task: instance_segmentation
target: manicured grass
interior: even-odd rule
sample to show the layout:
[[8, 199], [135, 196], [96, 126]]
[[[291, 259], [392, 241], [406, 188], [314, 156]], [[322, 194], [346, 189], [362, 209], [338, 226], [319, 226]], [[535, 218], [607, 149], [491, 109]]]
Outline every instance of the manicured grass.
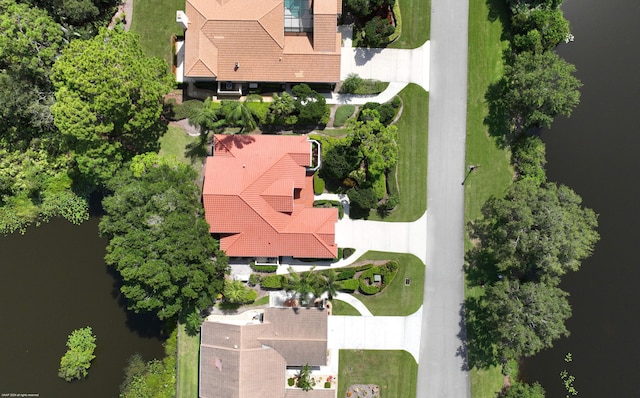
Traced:
[[430, 32], [431, 0], [398, 0], [400, 9], [402, 24], [400, 37], [388, 46], [391, 48], [404, 48], [409, 49], [419, 47], [429, 39]]
[[321, 131], [315, 132], [318, 134], [334, 137], [343, 137], [347, 135], [347, 129], [341, 128], [337, 128], [333, 129], [325, 129]]
[[266, 305], [269, 303], [269, 295], [268, 295], [261, 297], [256, 300], [251, 304], [248, 306], [253, 306], [251, 307]]
[[411, 355], [405, 351], [373, 350], [339, 350], [338, 397], [345, 397], [348, 386], [355, 384], [375, 384], [380, 386], [381, 397], [390, 398], [407, 398], [416, 396], [417, 364]]
[[[465, 217], [467, 221], [477, 218], [484, 203], [491, 195], [501, 195], [510, 182], [513, 175], [509, 160], [510, 154], [508, 150], [502, 149], [498, 146], [495, 139], [489, 136], [484, 120], [488, 110], [485, 94], [489, 85], [499, 80], [503, 69], [502, 52], [508, 43], [501, 41], [502, 23], [497, 10], [506, 11], [499, 0], [469, 0], [469, 63], [468, 92], [467, 135], [466, 139], [467, 163], [481, 166], [470, 175], [465, 184]], [[487, 369], [472, 368], [470, 373], [472, 398], [494, 398], [503, 385], [503, 376], [500, 368], [495, 366]], [[473, 287], [466, 290], [467, 298], [484, 294], [480, 287]], [[491, 4], [491, 14], [487, 4]]]
[[333, 307], [332, 310], [332, 315], [353, 316], [361, 316], [360, 312], [354, 307], [348, 303], [340, 300], [335, 299], [331, 301]]
[[[398, 129], [399, 159], [397, 169], [400, 203], [397, 207], [384, 221], [414, 221], [420, 218], [426, 210], [428, 135], [428, 122], [429, 94], [417, 84], [410, 84], [398, 94], [403, 102], [402, 114], [396, 125]], [[382, 220], [376, 211], [372, 210], [368, 219], [377, 220]]]
[[[502, 25], [499, 18], [491, 22], [486, 0], [471, 0], [469, 14], [469, 50], [468, 104], [466, 145], [467, 151], [467, 164], [481, 166], [471, 173], [465, 184], [465, 213], [467, 221], [479, 217], [481, 207], [491, 195], [501, 195], [511, 180], [513, 175], [510, 165], [510, 152], [500, 148], [493, 137], [489, 136], [484, 120], [488, 112], [488, 108], [485, 94], [489, 85], [499, 80], [503, 70], [502, 51], [508, 44], [501, 41]], [[495, 5], [492, 10], [501, 2], [497, 0], [491, 0]]]
[[189, 336], [186, 332], [185, 325], [180, 323], [178, 334], [177, 380], [177, 398], [190, 398], [198, 396], [199, 358], [200, 338], [200, 334], [193, 336]]
[[198, 142], [199, 138], [190, 136], [184, 132], [184, 130], [178, 127], [172, 126], [168, 126], [168, 130], [160, 140], [161, 148], [159, 154], [162, 156], [173, 156], [180, 161], [186, 164], [192, 164], [196, 167], [200, 167], [196, 164], [201, 164], [201, 158], [199, 154], [194, 153], [193, 149]]
[[172, 62], [171, 35], [183, 35], [182, 29], [176, 21], [176, 11], [185, 9], [185, 0], [134, 0], [133, 18], [131, 27], [131, 31], [140, 35], [140, 42], [145, 52], [149, 56], [153, 56], [163, 58], [170, 67]]
[[[386, 286], [382, 292], [376, 295], [369, 296], [358, 293], [353, 293], [357, 298], [362, 301], [373, 314], [377, 316], [387, 315], [404, 316], [410, 315], [419, 309], [423, 302], [423, 297], [425, 270], [425, 266], [418, 258], [410, 254], [369, 251], [357, 260], [395, 260], [399, 265], [398, 272], [390, 285]], [[405, 286], [405, 278], [410, 278], [411, 282], [409, 286]]]
[[342, 105], [338, 107], [335, 113], [334, 122], [334, 127], [340, 127], [344, 125], [348, 118], [352, 116], [355, 110], [355, 105]]

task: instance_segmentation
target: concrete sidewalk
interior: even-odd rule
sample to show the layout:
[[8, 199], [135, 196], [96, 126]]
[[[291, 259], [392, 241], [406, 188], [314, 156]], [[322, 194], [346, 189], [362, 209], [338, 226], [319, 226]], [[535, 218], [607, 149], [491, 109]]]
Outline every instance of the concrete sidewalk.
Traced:
[[410, 353], [419, 364], [419, 353], [422, 312], [422, 306], [418, 311], [406, 317], [398, 316], [328, 316], [328, 349], [388, 350], [404, 350]]
[[374, 316], [365, 305], [359, 300], [350, 294], [341, 292], [335, 295], [334, 300], [339, 300], [347, 303], [351, 305], [359, 311], [361, 315], [368, 316]]

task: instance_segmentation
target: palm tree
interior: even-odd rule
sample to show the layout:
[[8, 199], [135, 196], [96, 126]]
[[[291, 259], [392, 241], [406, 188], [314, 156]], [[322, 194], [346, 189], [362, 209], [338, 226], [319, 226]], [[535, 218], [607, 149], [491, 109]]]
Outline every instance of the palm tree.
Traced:
[[224, 123], [224, 120], [218, 120], [218, 113], [219, 107], [208, 97], [204, 102], [202, 107], [194, 111], [189, 117], [189, 124], [200, 128], [200, 137], [206, 137], [210, 131], [214, 130], [219, 127]]
[[337, 287], [336, 272], [332, 269], [331, 269], [327, 271], [326, 270], [324, 275], [318, 278], [316, 286], [317, 288], [315, 292], [316, 296], [320, 298], [325, 292], [330, 300], [337, 294]]
[[288, 286], [287, 290], [294, 292], [302, 304], [303, 303], [308, 304], [310, 298], [309, 295], [315, 296], [318, 276], [313, 273], [315, 266], [308, 271], [303, 272], [299, 274], [295, 272], [290, 266], [288, 269]]
[[257, 126], [256, 122], [250, 110], [247, 106], [245, 102], [235, 101], [228, 101], [223, 106], [223, 110], [226, 120], [230, 125], [239, 126], [241, 127], [240, 132], [241, 133], [246, 129], [249, 131], [253, 131]]
[[232, 303], [240, 303], [244, 300], [245, 296], [245, 288], [242, 282], [238, 280], [234, 280], [232, 281], [226, 280], [224, 284], [223, 296], [226, 301]]

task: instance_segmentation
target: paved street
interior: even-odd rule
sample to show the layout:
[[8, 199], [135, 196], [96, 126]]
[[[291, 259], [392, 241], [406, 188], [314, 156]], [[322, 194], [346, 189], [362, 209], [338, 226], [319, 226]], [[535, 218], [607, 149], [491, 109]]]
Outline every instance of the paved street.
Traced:
[[468, 0], [431, 0], [431, 55], [430, 80], [427, 221], [427, 253], [421, 346], [418, 371], [417, 398], [470, 397], [470, 384], [466, 361], [464, 320], [461, 314], [464, 298], [463, 273], [464, 249], [464, 188], [461, 184], [465, 174], [465, 149], [466, 125], [468, 34]]

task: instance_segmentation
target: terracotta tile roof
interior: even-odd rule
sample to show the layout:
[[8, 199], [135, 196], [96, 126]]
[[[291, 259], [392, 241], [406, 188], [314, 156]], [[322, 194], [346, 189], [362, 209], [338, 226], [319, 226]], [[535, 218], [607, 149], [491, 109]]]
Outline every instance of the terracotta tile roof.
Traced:
[[[269, 308], [265, 310], [264, 323], [238, 324], [230, 324], [219, 322], [203, 322], [201, 332], [200, 369], [200, 397], [233, 398], [270, 398], [299, 397], [288, 389], [285, 393], [285, 367], [308, 363], [315, 366], [326, 364], [327, 314], [326, 310], [316, 309]], [[314, 392], [304, 396], [323, 398], [328, 395]]]
[[335, 242], [335, 225], [338, 219], [337, 209], [313, 208], [313, 176], [307, 176], [306, 168], [311, 162], [311, 143], [303, 136], [237, 135], [215, 135], [214, 140], [214, 156], [207, 159], [203, 192], [203, 201], [206, 218], [210, 226], [210, 232], [221, 234], [221, 247], [229, 256], [246, 257], [270, 257], [285, 256], [319, 258], [336, 258], [337, 248]]
[[314, 23], [313, 42], [305, 35], [284, 35], [284, 0], [187, 0], [185, 10], [189, 23], [185, 36], [185, 77], [207, 77], [233, 81], [280, 82], [336, 82], [340, 80], [340, 49], [341, 37], [337, 30], [336, 17], [342, 3], [338, 0], [314, 0]]

